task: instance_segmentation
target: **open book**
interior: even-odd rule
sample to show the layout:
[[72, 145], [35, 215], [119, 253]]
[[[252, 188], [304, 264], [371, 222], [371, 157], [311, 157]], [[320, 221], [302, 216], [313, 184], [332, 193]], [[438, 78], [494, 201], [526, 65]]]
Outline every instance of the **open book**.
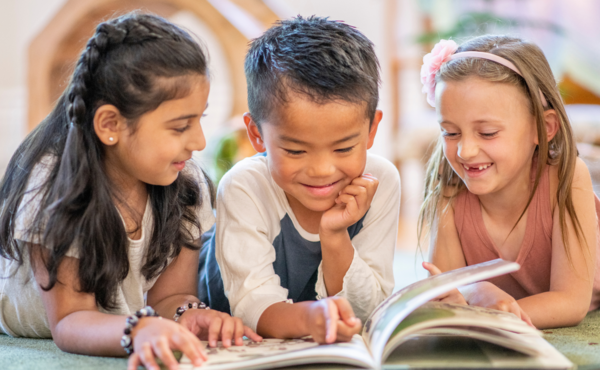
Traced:
[[[512, 314], [478, 307], [456, 305], [429, 301], [455, 288], [518, 270], [520, 266], [516, 263], [498, 259], [433, 276], [415, 283], [395, 293], [379, 305], [366, 322], [361, 335], [356, 335], [350, 342], [325, 345], [319, 345], [309, 338], [295, 339], [266, 339], [260, 343], [247, 340], [243, 346], [207, 348], [208, 360], [200, 369], [207, 370], [246, 369], [257, 369], [312, 364], [340, 364], [372, 369], [408, 367], [417, 368], [542, 368], [565, 369], [573, 367], [572, 363], [541, 337], [541, 332], [529, 326]], [[186, 356], [181, 359], [181, 368], [193, 368]]]

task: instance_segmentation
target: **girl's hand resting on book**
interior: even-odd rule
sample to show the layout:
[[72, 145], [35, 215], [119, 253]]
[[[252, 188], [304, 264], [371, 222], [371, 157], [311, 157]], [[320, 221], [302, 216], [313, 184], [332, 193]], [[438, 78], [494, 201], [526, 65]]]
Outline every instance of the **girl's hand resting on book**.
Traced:
[[241, 319], [237, 317], [231, 317], [229, 314], [214, 310], [195, 309], [191, 309], [184, 312], [181, 316], [178, 322], [202, 340], [207, 340], [210, 347], [216, 347], [219, 339], [221, 340], [224, 347], [230, 347], [232, 344], [232, 339], [235, 345], [239, 346], [243, 345], [243, 335], [256, 342], [262, 341], [262, 337], [257, 334], [251, 329], [244, 325]]
[[148, 369], [159, 369], [154, 357], [160, 358], [168, 369], [178, 369], [178, 363], [171, 350], [178, 350], [187, 355], [195, 366], [200, 366], [207, 358], [201, 340], [208, 340], [210, 347], [216, 347], [217, 340], [221, 339], [224, 347], [231, 347], [232, 341], [236, 345], [243, 345], [242, 336], [246, 336], [255, 341], [262, 341], [262, 338], [249, 328], [243, 325], [241, 319], [232, 317], [228, 314], [213, 310], [190, 309], [184, 312], [177, 323], [173, 321], [160, 318], [147, 317], [141, 319], [132, 332], [134, 352], [129, 358], [128, 370], [135, 370], [139, 365], [143, 365]]
[[356, 318], [350, 304], [345, 298], [339, 297], [330, 297], [312, 303], [308, 311], [307, 318], [307, 327], [311, 336], [316, 342], [329, 344], [336, 342], [346, 342], [351, 340], [354, 334], [358, 333], [362, 327], [360, 319]]
[[523, 310], [515, 299], [510, 295], [492, 283], [484, 281], [469, 285], [463, 288], [465, 294], [468, 298], [469, 304], [508, 312], [512, 313], [524, 321], [530, 326], [535, 327], [532, 323], [527, 313]]
[[[445, 293], [435, 298], [433, 301], [437, 301], [441, 302], [459, 304], [467, 305], [468, 304], [464, 297], [457, 288]], [[433, 264], [429, 262], [423, 262], [422, 265], [432, 276], [435, 275], [441, 274], [442, 272], [438, 267]]]
[[129, 358], [128, 365], [128, 370], [136, 370], [139, 365], [143, 365], [149, 370], [159, 370], [160, 368], [156, 362], [155, 357], [160, 359], [169, 369], [178, 369], [178, 363], [171, 351], [178, 350], [190, 358], [190, 359], [195, 366], [200, 366], [207, 358], [202, 344], [199, 338], [197, 337], [185, 327], [171, 320], [163, 319], [159, 317], [145, 317], [140, 319], [139, 323], [135, 326], [131, 334], [134, 351]]

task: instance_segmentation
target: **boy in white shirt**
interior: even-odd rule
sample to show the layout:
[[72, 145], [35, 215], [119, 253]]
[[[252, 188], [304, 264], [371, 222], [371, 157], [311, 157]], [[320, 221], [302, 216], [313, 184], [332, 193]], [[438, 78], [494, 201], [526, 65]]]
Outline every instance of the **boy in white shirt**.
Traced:
[[378, 99], [379, 67], [372, 43], [356, 29], [343, 23], [317, 17], [297, 18], [280, 22], [251, 43], [245, 62], [250, 112], [243, 116], [254, 149], [263, 154], [239, 162], [221, 180], [217, 197], [217, 229], [208, 246], [206, 263], [201, 264], [201, 289], [212, 307], [230, 311], [262, 336], [286, 338], [310, 335], [320, 343], [350, 340], [374, 308], [392, 292], [394, 285], [392, 264], [397, 232], [400, 197], [400, 182], [397, 170], [388, 160], [366, 153], [373, 143], [382, 114], [377, 108]]

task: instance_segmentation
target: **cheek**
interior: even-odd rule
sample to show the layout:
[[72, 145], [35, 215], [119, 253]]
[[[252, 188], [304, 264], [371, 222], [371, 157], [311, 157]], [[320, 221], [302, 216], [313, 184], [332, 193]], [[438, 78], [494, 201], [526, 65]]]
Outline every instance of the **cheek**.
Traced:
[[273, 155], [269, 154], [268, 157], [269, 167], [271, 170], [272, 175], [278, 179], [285, 181], [289, 181], [293, 176], [296, 171], [299, 161], [290, 159], [280, 155]]
[[443, 138], [441, 139], [443, 155], [445, 156], [447, 160], [452, 161], [457, 151], [456, 142], [447, 140]]
[[366, 165], [366, 150], [361, 150], [360, 152], [350, 158], [341, 158], [338, 160], [336, 165], [338, 169], [344, 173], [350, 178], [355, 178], [363, 175]]

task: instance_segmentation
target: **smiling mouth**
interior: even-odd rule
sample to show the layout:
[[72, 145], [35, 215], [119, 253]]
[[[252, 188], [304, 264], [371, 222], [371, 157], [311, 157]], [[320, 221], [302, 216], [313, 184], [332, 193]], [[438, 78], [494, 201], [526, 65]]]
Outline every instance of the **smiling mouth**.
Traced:
[[329, 184], [323, 185], [315, 185], [301, 184], [303, 185], [310, 188], [319, 189], [327, 188], [332, 186], [339, 182], [339, 180], [334, 182], [333, 182]]
[[492, 163], [488, 163], [484, 164], [480, 164], [475, 166], [469, 166], [465, 164], [462, 164], [463, 168], [468, 171], [482, 171], [492, 166], [494, 164]]

